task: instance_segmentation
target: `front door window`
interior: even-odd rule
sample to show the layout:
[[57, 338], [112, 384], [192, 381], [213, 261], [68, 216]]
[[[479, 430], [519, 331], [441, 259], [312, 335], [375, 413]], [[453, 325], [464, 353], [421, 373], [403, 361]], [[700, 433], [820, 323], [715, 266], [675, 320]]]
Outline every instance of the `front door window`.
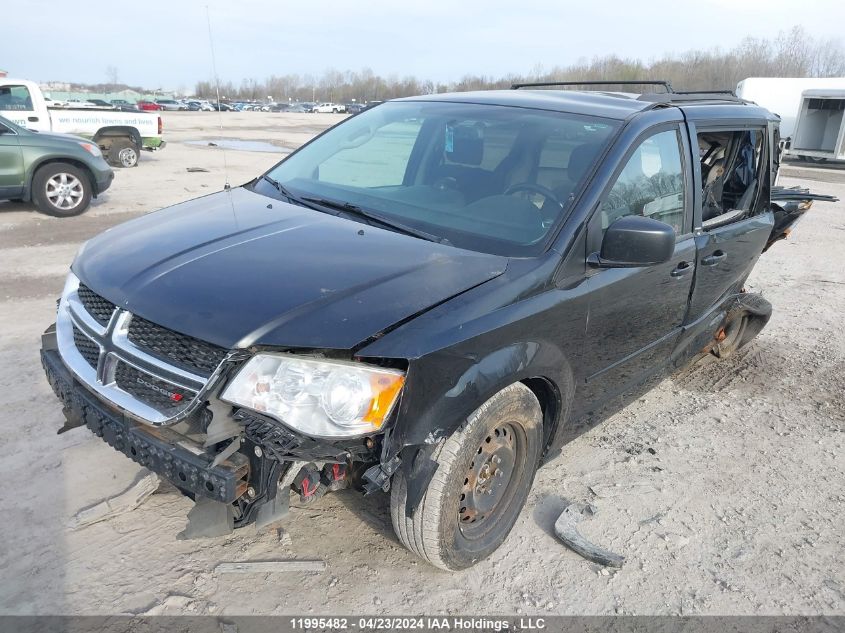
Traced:
[[672, 226], [678, 235], [685, 234], [685, 182], [678, 135], [677, 130], [665, 130], [643, 140], [630, 157], [600, 209], [603, 231], [616, 220], [624, 216], [639, 215], [659, 220]]

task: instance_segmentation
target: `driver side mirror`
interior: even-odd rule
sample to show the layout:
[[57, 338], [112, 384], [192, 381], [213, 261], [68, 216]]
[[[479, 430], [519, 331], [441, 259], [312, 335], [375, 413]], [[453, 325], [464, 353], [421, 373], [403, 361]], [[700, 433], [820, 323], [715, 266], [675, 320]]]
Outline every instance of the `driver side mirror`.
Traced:
[[600, 253], [592, 253], [587, 260], [588, 264], [594, 267], [608, 268], [639, 267], [660, 264], [669, 261], [673, 256], [676, 236], [674, 228], [666, 223], [647, 217], [631, 215], [617, 219], [605, 231]]

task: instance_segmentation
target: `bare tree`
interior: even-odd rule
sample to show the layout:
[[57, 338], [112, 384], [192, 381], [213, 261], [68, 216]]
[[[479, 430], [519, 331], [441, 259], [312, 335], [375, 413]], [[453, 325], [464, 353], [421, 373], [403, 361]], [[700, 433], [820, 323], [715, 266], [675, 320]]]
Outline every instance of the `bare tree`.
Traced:
[[[270, 77], [261, 82], [252, 79], [244, 80], [237, 90], [230, 82], [226, 90], [221, 84], [221, 93], [233, 99], [252, 99], [269, 95], [294, 101], [329, 100], [344, 102], [354, 100], [362, 102], [419, 94], [501, 88], [523, 81], [565, 81], [666, 79], [676, 88], [693, 90], [732, 89], [742, 79], [754, 76], [845, 76], [845, 51], [841, 40], [816, 41], [799, 26], [787, 32], [782, 32], [772, 39], [746, 38], [731, 50], [692, 50], [647, 61], [623, 58], [612, 54], [591, 59], [581, 58], [571, 63], [552, 67], [536, 64], [526, 74], [495, 77], [467, 74], [453, 83], [434, 82], [409, 76], [378, 76], [369, 67], [356, 72], [329, 69], [320, 76], [290, 74]], [[196, 91], [198, 96], [210, 97], [213, 93], [213, 82], [197, 82]], [[625, 87], [609, 85], [609, 89]]]
[[119, 73], [117, 67], [112, 65], [106, 66], [106, 74], [107, 84], [110, 90], [115, 90], [119, 85]]

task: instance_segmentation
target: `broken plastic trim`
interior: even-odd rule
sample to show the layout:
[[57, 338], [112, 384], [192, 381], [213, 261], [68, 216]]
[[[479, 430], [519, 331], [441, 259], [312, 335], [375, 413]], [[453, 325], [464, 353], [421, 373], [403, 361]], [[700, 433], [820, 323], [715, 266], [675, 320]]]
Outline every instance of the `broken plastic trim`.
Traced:
[[600, 565], [617, 568], [621, 568], [625, 561], [625, 557], [595, 545], [582, 536], [577, 529], [577, 525], [586, 513], [593, 514], [596, 512], [591, 505], [577, 504], [573, 503], [566, 507], [556, 521], [554, 527], [555, 532], [558, 537], [565, 545], [584, 558]]

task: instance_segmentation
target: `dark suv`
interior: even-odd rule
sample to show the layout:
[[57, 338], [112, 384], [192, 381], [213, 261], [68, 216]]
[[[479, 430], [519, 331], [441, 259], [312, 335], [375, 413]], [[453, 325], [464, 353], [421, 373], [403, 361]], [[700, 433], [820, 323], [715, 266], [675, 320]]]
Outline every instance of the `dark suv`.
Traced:
[[215, 535], [252, 522], [264, 525], [285, 516], [292, 489], [304, 504], [345, 486], [366, 492], [389, 491], [394, 528], [405, 546], [436, 566], [454, 570], [474, 565], [502, 544], [527, 498], [538, 465], [556, 454], [572, 424], [704, 351], [726, 356], [758, 333], [770, 316], [770, 304], [742, 288], [760, 253], [784, 234], [811, 203], [804, 192], [774, 190], [789, 202], [773, 204], [778, 119], [764, 109], [725, 94], [632, 94], [533, 89], [427, 96], [387, 102], [348, 119], [314, 139], [254, 181], [128, 222], [87, 242], [72, 265], [54, 325], [43, 336], [42, 360], [49, 380], [65, 407], [69, 428], [84, 425], [125, 455], [164, 476], [195, 501], [185, 535]]

